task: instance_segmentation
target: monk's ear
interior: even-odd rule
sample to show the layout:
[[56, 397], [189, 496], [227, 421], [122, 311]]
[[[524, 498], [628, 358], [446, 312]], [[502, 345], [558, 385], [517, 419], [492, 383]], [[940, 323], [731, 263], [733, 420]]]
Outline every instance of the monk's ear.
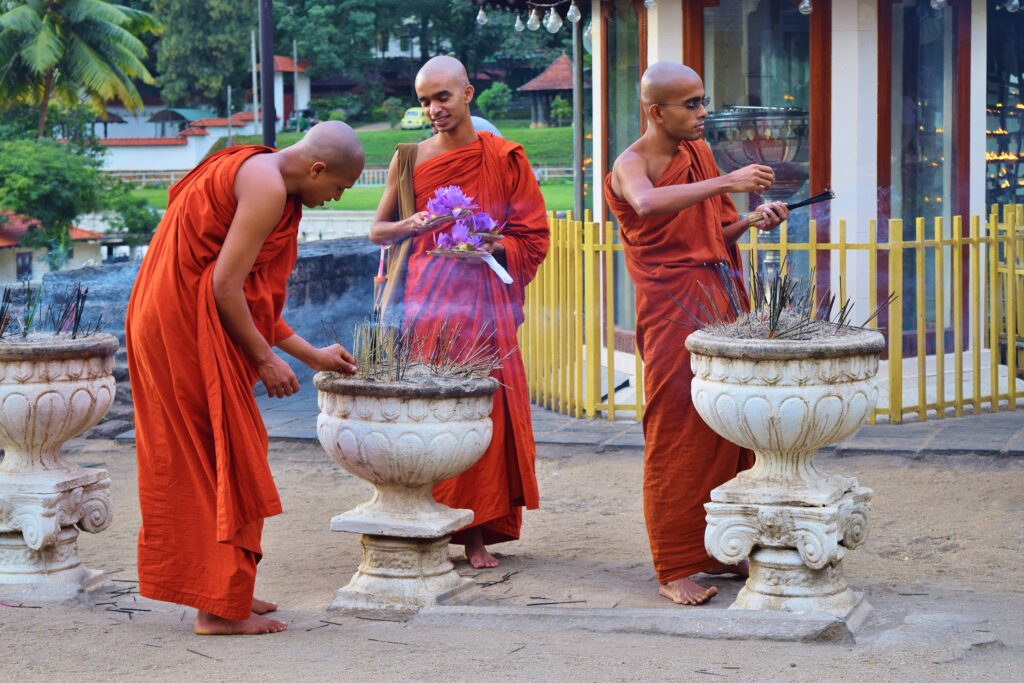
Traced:
[[311, 177], [315, 179], [319, 177], [323, 173], [327, 172], [327, 167], [325, 163], [321, 161], [315, 161], [310, 167], [309, 172]]
[[659, 124], [663, 122], [663, 117], [660, 105], [653, 103], [647, 106], [647, 110], [648, 120], [659, 123]]
[[467, 104], [472, 101], [475, 93], [475, 88], [470, 84], [466, 84], [464, 91], [466, 102]]

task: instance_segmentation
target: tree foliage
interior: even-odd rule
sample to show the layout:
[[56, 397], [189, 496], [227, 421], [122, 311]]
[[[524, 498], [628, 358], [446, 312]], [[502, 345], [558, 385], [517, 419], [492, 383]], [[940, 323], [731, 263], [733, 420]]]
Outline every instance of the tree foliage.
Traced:
[[567, 121], [571, 120], [573, 111], [570, 103], [559, 94], [550, 102], [550, 112], [551, 116], [555, 121], [556, 125], [564, 125]]
[[477, 104], [486, 116], [492, 120], [503, 117], [507, 112], [512, 100], [512, 92], [510, 88], [502, 82], [499, 82], [494, 84], [476, 98]]
[[163, 99], [169, 106], [208, 106], [224, 111], [224, 97], [227, 85], [245, 86], [250, 83], [250, 58], [251, 32], [258, 29], [258, 7], [256, 2], [239, 2], [235, 0], [149, 0], [152, 14], [167, 27], [156, 46], [158, 81]]
[[42, 137], [48, 133], [46, 125], [51, 97], [72, 107], [79, 103], [84, 93], [102, 111], [108, 101], [118, 100], [132, 110], [141, 108], [142, 101], [132, 79], [152, 82], [152, 77], [143, 62], [148, 52], [139, 35], [159, 29], [152, 16], [136, 9], [102, 0], [64, 0], [57, 2], [42, 0], [29, 0], [22, 2], [4, 2], [0, 7], [0, 65], [6, 65], [0, 73], [0, 101], [10, 104], [20, 102], [34, 104], [38, 115], [37, 136]]
[[80, 215], [98, 210], [103, 202], [103, 184], [99, 176], [97, 160], [66, 145], [50, 140], [9, 140], [0, 143], [0, 209], [38, 219], [40, 227], [29, 232], [23, 240], [31, 247], [44, 247], [55, 253], [52, 258], [48, 255], [52, 267], [60, 267], [70, 246], [69, 228]]

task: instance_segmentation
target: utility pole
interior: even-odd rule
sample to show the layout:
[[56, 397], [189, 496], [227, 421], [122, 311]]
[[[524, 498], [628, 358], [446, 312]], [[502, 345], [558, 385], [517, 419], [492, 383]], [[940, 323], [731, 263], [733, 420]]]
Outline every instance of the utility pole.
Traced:
[[260, 115], [258, 93], [257, 58], [256, 31], [251, 31], [251, 67], [252, 89], [253, 113], [254, 130], [258, 130]]
[[276, 120], [274, 81], [273, 15], [272, 10], [272, 0], [260, 0], [259, 10], [260, 28], [260, 53], [261, 85], [263, 104], [263, 146], [274, 147], [276, 142], [276, 132], [275, 128]]
[[298, 79], [299, 75], [297, 49], [297, 40], [293, 39], [293, 99], [292, 110], [295, 114], [296, 128], [296, 132], [301, 132], [301, 125], [300, 118], [298, 114]]
[[232, 107], [232, 85], [227, 85], [227, 117], [228, 139], [227, 146], [229, 147], [233, 146], [233, 141], [232, 118], [233, 114]]
[[582, 31], [583, 23], [582, 19], [572, 24], [573, 78], [573, 136], [574, 216], [575, 220], [584, 220], [584, 194], [583, 187], [585, 182], [584, 165], [584, 117], [583, 56], [583, 40]]

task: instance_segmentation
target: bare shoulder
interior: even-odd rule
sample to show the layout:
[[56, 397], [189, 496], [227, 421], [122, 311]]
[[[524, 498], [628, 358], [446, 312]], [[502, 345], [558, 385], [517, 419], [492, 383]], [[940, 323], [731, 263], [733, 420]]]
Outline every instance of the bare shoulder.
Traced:
[[437, 140], [437, 136], [433, 135], [418, 143], [416, 162], [416, 167], [441, 153]]
[[624, 150], [615, 161], [613, 167], [613, 171], [617, 173], [625, 172], [634, 173], [641, 169], [646, 175], [647, 164], [647, 160], [638, 146], [637, 141]]
[[282, 205], [287, 194], [284, 179], [278, 166], [272, 154], [256, 154], [241, 164], [236, 175], [234, 186], [236, 199], [259, 197], [271, 201], [279, 201]]

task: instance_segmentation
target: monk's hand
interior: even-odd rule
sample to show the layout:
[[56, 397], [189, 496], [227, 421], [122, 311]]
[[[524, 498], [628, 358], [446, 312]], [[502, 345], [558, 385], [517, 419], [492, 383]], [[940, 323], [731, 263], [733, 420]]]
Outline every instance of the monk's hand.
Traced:
[[482, 250], [492, 254], [505, 251], [505, 248], [503, 242], [504, 237], [499, 237], [493, 241], [486, 242], [485, 241], [481, 247]]
[[266, 389], [268, 396], [275, 398], [282, 398], [293, 394], [300, 390], [299, 383], [293, 371], [285, 361], [275, 354], [271, 353], [266, 359], [258, 364], [257, 369], [258, 374]]
[[773, 185], [775, 178], [774, 170], [768, 166], [756, 164], [751, 164], [726, 175], [729, 183], [729, 192], [762, 194]]
[[322, 371], [333, 371], [345, 374], [352, 374], [356, 372], [357, 366], [351, 353], [340, 344], [334, 344], [317, 350], [308, 363], [313, 370]]
[[760, 230], [765, 231], [773, 230], [778, 227], [789, 215], [789, 210], [784, 202], [777, 201], [760, 205], [754, 210], [763, 213], [764, 218], [754, 225]]
[[416, 236], [426, 231], [428, 227], [428, 223], [431, 217], [430, 212], [422, 211], [414, 214], [403, 221], [405, 229], [409, 236]]

